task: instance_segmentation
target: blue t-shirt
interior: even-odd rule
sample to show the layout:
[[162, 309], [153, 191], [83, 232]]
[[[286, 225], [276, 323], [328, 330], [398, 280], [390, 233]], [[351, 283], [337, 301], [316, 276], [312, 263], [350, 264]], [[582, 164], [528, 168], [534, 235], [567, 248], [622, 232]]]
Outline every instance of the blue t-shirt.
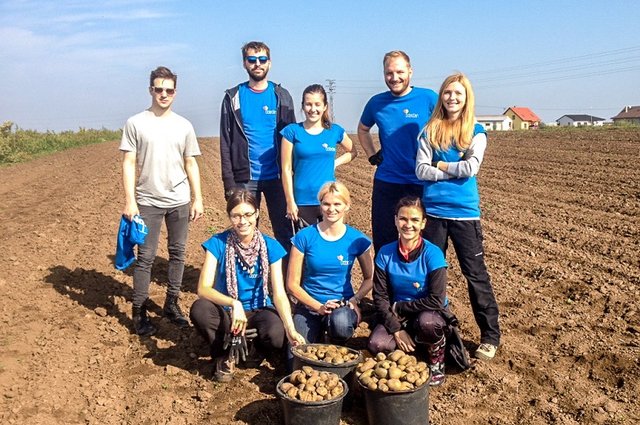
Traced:
[[335, 180], [334, 164], [337, 144], [342, 142], [345, 131], [341, 126], [334, 124], [329, 128], [316, 135], [309, 134], [304, 128], [303, 123], [291, 123], [281, 131], [282, 136], [293, 144], [293, 160], [292, 164], [294, 197], [297, 204], [301, 206], [315, 206], [320, 204], [317, 198], [317, 194], [324, 183]]
[[435, 270], [444, 267], [448, 267], [442, 250], [435, 245], [424, 239], [423, 240], [423, 249], [421, 255], [413, 261], [409, 262], [405, 262], [399, 257], [398, 250], [398, 241], [387, 244], [382, 247], [376, 256], [375, 265], [386, 272], [391, 295], [390, 303], [401, 301], [411, 301], [426, 297], [428, 293], [428, 275]]
[[423, 126], [427, 123], [436, 104], [438, 96], [434, 91], [424, 88], [414, 87], [406, 96], [396, 97], [389, 91], [375, 95], [368, 102], [365, 107], [360, 120], [365, 126], [371, 127], [375, 124], [378, 128], [383, 160], [375, 172], [375, 178], [385, 182], [403, 184], [423, 184], [415, 175], [415, 164], [418, 146], [417, 137]]
[[351, 271], [355, 260], [372, 245], [370, 239], [360, 231], [348, 225], [345, 234], [339, 239], [335, 241], [327, 241], [320, 235], [317, 223], [299, 231], [292, 239], [293, 244], [304, 256], [304, 270], [302, 287], [311, 297], [322, 303], [334, 299], [347, 299], [353, 296], [354, 292], [351, 282]]
[[[481, 214], [479, 193], [476, 176], [470, 177], [424, 182], [423, 201], [427, 214], [440, 218], [451, 219], [479, 219]], [[458, 162], [462, 160], [465, 152], [460, 150], [453, 144], [445, 151], [432, 149], [433, 157], [431, 162]], [[487, 133], [481, 124], [476, 123], [474, 129], [474, 136], [480, 133]]]
[[[272, 301], [268, 294], [264, 294], [263, 281], [262, 277], [263, 275], [260, 265], [260, 259], [258, 258], [253, 270], [243, 270], [241, 263], [236, 259], [236, 267], [238, 287], [238, 298], [242, 303], [244, 309], [248, 311], [272, 305]], [[214, 285], [214, 289], [225, 295], [229, 295], [226, 286], [226, 275], [225, 264], [226, 258], [225, 251], [227, 238], [230, 230], [228, 230], [213, 236], [202, 244], [203, 248], [211, 253], [216, 258], [218, 262]], [[266, 245], [268, 257], [268, 263], [272, 264], [283, 258], [286, 254], [285, 250], [277, 241], [266, 235], [263, 235]]]
[[250, 174], [251, 180], [268, 180], [278, 178], [278, 155], [275, 143], [275, 136], [277, 121], [277, 99], [273, 83], [269, 81], [267, 89], [261, 92], [256, 92], [250, 89], [247, 82], [239, 85], [240, 108], [243, 124], [243, 129], [248, 141], [249, 150]]

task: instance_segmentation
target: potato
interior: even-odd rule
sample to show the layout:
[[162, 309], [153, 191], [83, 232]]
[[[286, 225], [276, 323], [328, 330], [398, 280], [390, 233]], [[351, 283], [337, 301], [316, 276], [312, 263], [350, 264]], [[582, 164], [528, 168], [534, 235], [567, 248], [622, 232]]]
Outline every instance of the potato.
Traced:
[[387, 381], [387, 385], [390, 391], [401, 391], [403, 387], [402, 383], [397, 379], [391, 379]]
[[375, 374], [380, 378], [386, 378], [388, 374], [388, 370], [383, 367], [380, 366], [375, 369]]
[[296, 398], [298, 394], [298, 389], [294, 387], [292, 387], [285, 393], [291, 398]]
[[281, 386], [281, 390], [286, 393], [289, 389], [294, 388], [295, 388], [293, 384], [289, 382], [284, 382]]
[[416, 358], [399, 350], [396, 350], [387, 356], [380, 352], [374, 359], [368, 359], [357, 366], [357, 370], [362, 372], [357, 374], [358, 379], [362, 385], [372, 390], [387, 391], [405, 391], [412, 390], [424, 384], [428, 381], [428, 376], [429, 370], [425, 362], [418, 362]]
[[406, 354], [401, 350], [395, 350], [395, 351], [391, 353], [388, 357], [388, 359], [394, 362], [397, 362], [400, 358], [404, 356]]
[[397, 367], [393, 367], [393, 366], [389, 368], [388, 373], [389, 378], [394, 379], [400, 378], [403, 372]]

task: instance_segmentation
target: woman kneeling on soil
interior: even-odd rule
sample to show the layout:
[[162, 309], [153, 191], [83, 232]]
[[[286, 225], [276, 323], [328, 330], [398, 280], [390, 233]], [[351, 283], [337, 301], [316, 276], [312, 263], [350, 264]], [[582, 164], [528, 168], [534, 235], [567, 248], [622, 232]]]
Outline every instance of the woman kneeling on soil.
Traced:
[[377, 325], [370, 337], [368, 348], [373, 353], [390, 352], [398, 348], [406, 352], [414, 352], [417, 344], [426, 344], [431, 377], [430, 385], [440, 385], [445, 379], [444, 363], [447, 325], [440, 312], [446, 308], [447, 264], [443, 253], [438, 247], [423, 239], [421, 233], [427, 223], [421, 199], [414, 197], [404, 197], [397, 203], [395, 215], [395, 222], [399, 235], [399, 240], [383, 246], [377, 254], [375, 261], [373, 300], [381, 324]]
[[[294, 312], [295, 329], [302, 334], [310, 344], [321, 341], [326, 331], [332, 342], [342, 344], [352, 336], [361, 319], [359, 302], [372, 288], [373, 263], [370, 249], [371, 243], [370, 239], [360, 231], [344, 223], [345, 216], [350, 207], [350, 195], [348, 190], [341, 182], [329, 182], [322, 186], [318, 195], [322, 213], [322, 221], [300, 230], [293, 238], [289, 261], [287, 280], [287, 289], [299, 301]], [[351, 280], [351, 271], [356, 258], [363, 273], [363, 281], [355, 295]]]
[[[247, 328], [254, 328], [258, 331], [254, 344], [259, 353], [263, 355], [269, 350], [282, 350], [285, 345], [285, 336], [293, 346], [305, 341], [296, 331], [293, 324], [289, 302], [284, 287], [281, 260], [287, 253], [277, 241], [261, 233], [256, 227], [259, 211], [256, 199], [248, 190], [237, 190], [227, 200], [227, 211], [231, 224], [231, 229], [215, 235], [202, 244], [207, 254], [200, 275], [197, 292], [199, 297], [192, 306], [190, 316], [194, 325], [209, 343], [211, 354], [216, 364], [214, 379], [223, 383], [232, 379], [236, 359], [230, 358], [227, 350], [223, 349], [225, 335], [244, 335]], [[271, 281], [272, 303], [267, 285]]]

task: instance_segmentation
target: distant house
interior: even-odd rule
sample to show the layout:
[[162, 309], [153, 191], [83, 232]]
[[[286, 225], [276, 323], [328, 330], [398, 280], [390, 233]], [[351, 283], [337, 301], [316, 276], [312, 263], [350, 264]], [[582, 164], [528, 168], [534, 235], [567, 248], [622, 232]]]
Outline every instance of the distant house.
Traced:
[[477, 115], [476, 118], [477, 121], [484, 126], [485, 130], [495, 130], [499, 131], [510, 130], [512, 129], [512, 119], [504, 115]]
[[576, 127], [581, 126], [601, 126], [605, 123], [605, 119], [589, 115], [581, 114], [575, 115], [565, 115], [556, 120], [559, 126], [572, 126]]
[[626, 106], [620, 113], [612, 118], [615, 124], [628, 123], [636, 124], [640, 124], [640, 106]]
[[540, 118], [528, 108], [524, 107], [518, 107], [514, 106], [509, 108], [502, 114], [512, 119], [512, 128], [517, 130], [524, 129], [534, 128], [538, 128], [540, 124]]

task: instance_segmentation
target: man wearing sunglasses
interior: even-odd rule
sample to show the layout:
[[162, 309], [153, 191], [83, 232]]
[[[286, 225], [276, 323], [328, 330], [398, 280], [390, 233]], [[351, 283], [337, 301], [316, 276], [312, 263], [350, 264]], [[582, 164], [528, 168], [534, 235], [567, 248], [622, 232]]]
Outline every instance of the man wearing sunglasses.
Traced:
[[281, 183], [280, 156], [281, 130], [289, 124], [295, 122], [295, 115], [293, 101], [288, 91], [278, 84], [268, 81], [267, 76], [271, 66], [270, 49], [266, 44], [258, 41], [252, 41], [242, 46], [243, 65], [248, 74], [249, 80], [226, 91], [222, 103], [220, 125], [220, 149], [222, 176], [226, 199], [237, 188], [243, 188], [253, 192], [259, 204], [264, 193], [275, 239], [288, 251], [291, 245], [290, 239], [292, 235], [291, 227], [286, 215], [286, 201]]
[[[176, 94], [177, 76], [164, 66], [151, 71], [149, 92], [152, 99], [150, 108], [130, 118], [125, 125], [120, 148], [124, 153], [123, 166], [123, 178], [125, 198], [124, 216], [131, 221], [136, 214], [141, 216], [148, 228], [148, 233], [143, 244], [138, 246], [138, 254], [133, 273], [133, 323], [135, 332], [141, 336], [153, 335], [157, 329], [150, 321], [147, 315], [151, 268], [155, 259], [161, 226], [164, 220], [167, 229], [169, 261], [168, 266], [168, 287], [163, 313], [169, 320], [180, 327], [188, 327], [189, 323], [183, 314], [178, 304], [183, 275], [185, 250], [189, 221], [197, 221], [204, 213], [198, 165], [195, 157], [201, 154], [194, 130], [190, 122], [170, 110]], [[136, 181], [136, 168], [139, 176]]]

